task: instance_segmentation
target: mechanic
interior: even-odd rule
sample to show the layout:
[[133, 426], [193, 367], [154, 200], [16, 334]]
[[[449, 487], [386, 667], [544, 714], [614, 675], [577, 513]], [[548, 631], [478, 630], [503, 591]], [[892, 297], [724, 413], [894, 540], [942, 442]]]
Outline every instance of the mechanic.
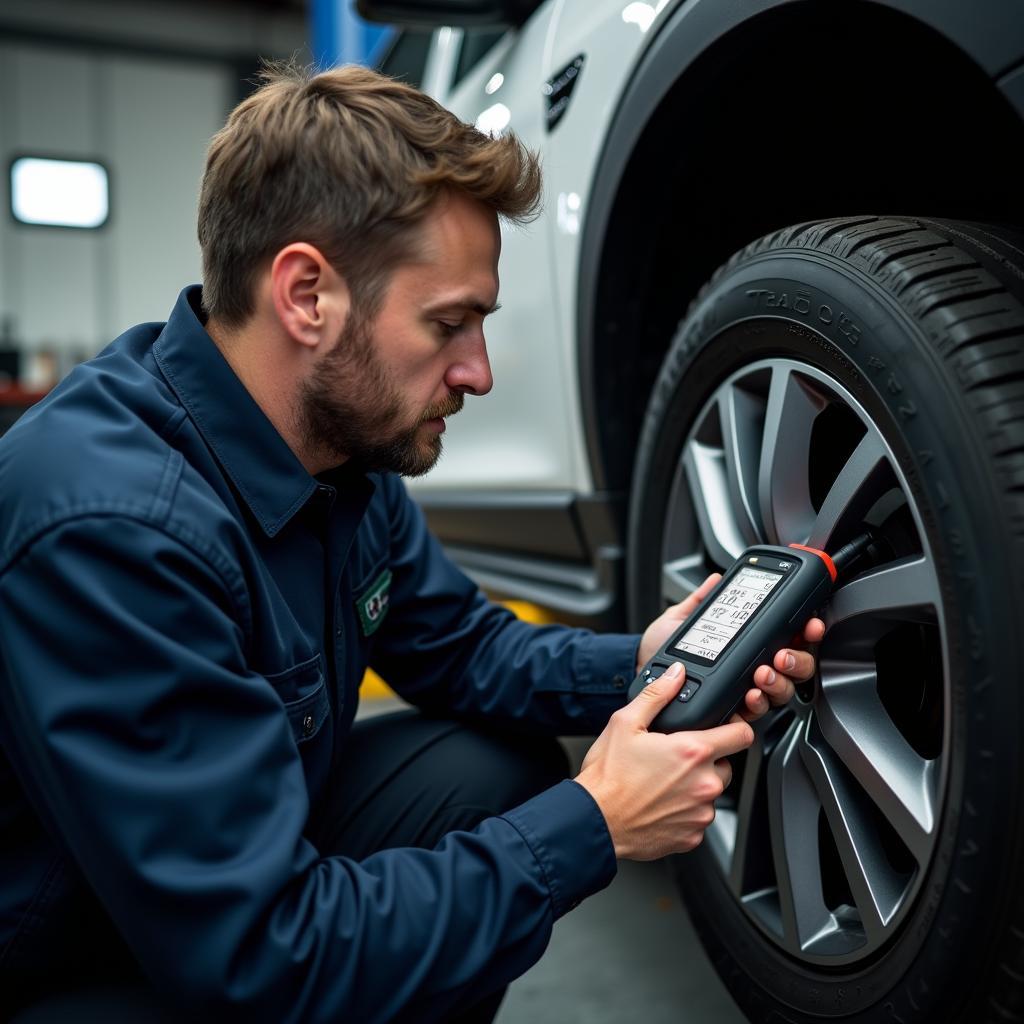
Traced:
[[[653, 623], [641, 638], [525, 624], [487, 600], [443, 554], [399, 479], [427, 471], [439, 456], [445, 419], [492, 386], [482, 322], [497, 306], [500, 217], [519, 223], [536, 212], [541, 184], [536, 159], [511, 135], [493, 139], [464, 124], [416, 89], [354, 66], [318, 75], [278, 68], [236, 109], [209, 148], [198, 213], [204, 285], [183, 291], [167, 322], [130, 329], [23, 417], [0, 443], [0, 838], [0, 1010], [29, 1020], [214, 1018], [259, 1021], [492, 1020], [505, 985], [540, 958], [555, 920], [612, 879], [618, 858], [651, 859], [695, 847], [731, 774], [727, 757], [751, 745], [754, 732], [742, 718], [701, 734], [654, 735], [644, 728], [682, 683], [666, 675], [626, 707], [625, 684], [718, 577]], [[744, 708], [749, 720], [788, 700], [815, 663], [801, 644], [758, 669]], [[370, 663], [414, 709], [353, 724], [359, 682]], [[573, 782], [554, 736], [601, 733]], [[819, 641], [825, 626], [812, 619], [803, 640]]]

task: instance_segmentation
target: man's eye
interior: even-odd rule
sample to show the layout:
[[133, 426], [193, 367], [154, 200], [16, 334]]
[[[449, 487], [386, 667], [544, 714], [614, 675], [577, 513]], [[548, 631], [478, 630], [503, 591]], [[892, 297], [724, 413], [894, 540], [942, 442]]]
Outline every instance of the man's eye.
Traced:
[[437, 321], [442, 334], [447, 337], [454, 335], [462, 326], [462, 322], [456, 323], [451, 323], [443, 321]]

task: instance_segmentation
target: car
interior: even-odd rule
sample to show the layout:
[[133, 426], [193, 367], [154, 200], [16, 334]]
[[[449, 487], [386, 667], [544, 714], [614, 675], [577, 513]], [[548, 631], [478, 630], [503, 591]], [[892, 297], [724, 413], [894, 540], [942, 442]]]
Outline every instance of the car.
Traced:
[[487, 323], [495, 391], [452, 422], [442, 463], [413, 490], [446, 548], [492, 594], [532, 601], [575, 623], [636, 630], [752, 543], [801, 543], [831, 551], [868, 527], [876, 542], [827, 603], [819, 672], [788, 706], [762, 719], [699, 851], [676, 861], [676, 876], [711, 960], [750, 1019], [788, 1021], [1024, 1021], [1024, 244], [1024, 16], [1012, 0], [820, 0], [511, 0], [359, 1], [361, 14], [402, 26], [382, 68], [410, 79], [485, 132], [514, 131], [544, 161], [546, 210], [530, 229], [503, 226], [500, 313]]

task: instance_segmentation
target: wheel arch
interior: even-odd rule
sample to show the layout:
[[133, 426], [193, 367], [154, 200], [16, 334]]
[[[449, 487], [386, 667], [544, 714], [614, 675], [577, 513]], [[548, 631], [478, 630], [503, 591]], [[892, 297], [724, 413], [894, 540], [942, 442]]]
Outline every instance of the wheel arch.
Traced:
[[[627, 493], [647, 398], [676, 325], [701, 286], [736, 249], [777, 227], [844, 214], [904, 213], [1024, 225], [1024, 203], [1017, 183], [1024, 178], [1024, 118], [998, 87], [1020, 72], [1023, 32], [1010, 22], [997, 32], [1011, 5], [990, 0], [971, 17], [985, 29], [972, 32], [963, 20], [962, 5], [857, 0], [842, 6], [763, 0], [743, 5], [694, 4], [679, 9], [651, 41], [611, 123], [596, 171], [581, 243], [577, 293], [579, 382], [587, 452], [596, 491]], [[919, 18], [910, 7], [926, 7]]]

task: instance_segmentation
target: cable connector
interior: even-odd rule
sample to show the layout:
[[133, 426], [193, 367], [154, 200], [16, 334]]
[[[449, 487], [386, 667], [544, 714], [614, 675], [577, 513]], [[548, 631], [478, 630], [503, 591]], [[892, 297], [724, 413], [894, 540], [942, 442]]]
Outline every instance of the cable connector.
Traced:
[[831, 555], [833, 561], [838, 572], [841, 573], [874, 542], [878, 539], [876, 533], [870, 529], [858, 536], [848, 543], [844, 545]]

